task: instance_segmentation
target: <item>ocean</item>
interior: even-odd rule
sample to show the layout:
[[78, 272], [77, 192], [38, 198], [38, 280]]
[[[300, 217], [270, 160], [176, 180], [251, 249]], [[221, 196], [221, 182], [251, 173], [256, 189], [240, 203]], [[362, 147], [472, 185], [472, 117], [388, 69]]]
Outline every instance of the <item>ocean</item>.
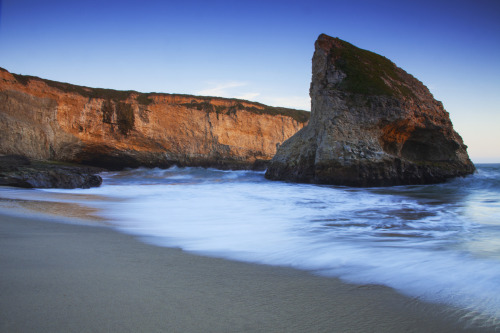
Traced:
[[64, 190], [30, 190], [7, 188], [0, 189], [0, 198], [5, 202], [18, 200], [74, 205], [104, 220], [106, 224], [123, 232], [135, 235], [141, 240], [158, 246], [175, 247], [189, 252], [247, 262], [291, 267], [320, 275], [339, 278], [349, 283], [385, 285], [413, 298], [450, 305], [459, 309], [465, 320], [486, 322], [493, 326], [500, 324], [500, 164], [478, 164], [476, 174], [437, 185], [403, 186], [379, 188], [360, 188], [290, 183], [265, 180], [263, 172], [247, 171], [227, 171], [197, 168], [140, 169], [103, 173], [103, 185], [99, 188]]

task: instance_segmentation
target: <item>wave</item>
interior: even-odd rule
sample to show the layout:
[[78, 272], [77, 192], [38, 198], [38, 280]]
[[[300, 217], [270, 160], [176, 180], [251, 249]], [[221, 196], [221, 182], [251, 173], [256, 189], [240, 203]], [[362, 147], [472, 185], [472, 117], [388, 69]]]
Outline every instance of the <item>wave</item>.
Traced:
[[369, 189], [273, 182], [265, 179], [262, 172], [244, 171], [226, 171], [196, 168], [140, 169], [105, 174], [103, 186], [87, 190], [54, 190], [65, 193], [93, 195], [104, 198], [120, 198], [116, 200], [85, 202], [91, 205], [123, 232], [134, 234], [155, 245], [178, 247], [188, 251], [232, 259], [267, 264], [293, 267], [324, 275], [339, 277], [349, 282], [385, 284], [411, 296], [461, 307], [470, 312], [500, 321], [500, 210], [499, 197], [500, 165], [479, 165], [477, 174], [436, 185], [409, 186]]

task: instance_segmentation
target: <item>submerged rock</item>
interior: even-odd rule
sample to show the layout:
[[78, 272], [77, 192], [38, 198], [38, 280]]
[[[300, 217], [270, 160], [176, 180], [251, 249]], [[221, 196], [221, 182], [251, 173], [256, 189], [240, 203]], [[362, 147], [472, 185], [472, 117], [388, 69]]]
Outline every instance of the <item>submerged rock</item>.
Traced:
[[310, 91], [312, 102], [311, 118], [307, 126], [282, 144], [270, 164], [266, 174], [268, 179], [354, 186], [379, 186], [438, 183], [452, 177], [463, 176], [473, 173], [476, 169], [469, 158], [461, 136], [454, 130], [448, 114], [422, 83], [383, 56], [356, 47], [344, 41], [321, 34], [315, 44], [315, 51], [312, 62], [312, 80]]

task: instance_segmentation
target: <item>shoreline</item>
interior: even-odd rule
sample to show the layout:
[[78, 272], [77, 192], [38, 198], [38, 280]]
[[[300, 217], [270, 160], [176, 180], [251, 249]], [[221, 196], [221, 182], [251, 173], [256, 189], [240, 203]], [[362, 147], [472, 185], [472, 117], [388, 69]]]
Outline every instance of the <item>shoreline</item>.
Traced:
[[[406, 297], [387, 287], [375, 285], [351, 285], [334, 278], [322, 277], [290, 268], [245, 263], [191, 254], [175, 248], [160, 247], [140, 242], [136, 237], [109, 228], [75, 224], [72, 219], [10, 215], [0, 212], [0, 295], [0, 331], [43, 332], [112, 331], [253, 332], [259, 331], [314, 332], [426, 332], [488, 331], [488, 328], [468, 329], [466, 320], [460, 320], [458, 310], [442, 305], [427, 303]], [[67, 223], [52, 222], [63, 220]]]

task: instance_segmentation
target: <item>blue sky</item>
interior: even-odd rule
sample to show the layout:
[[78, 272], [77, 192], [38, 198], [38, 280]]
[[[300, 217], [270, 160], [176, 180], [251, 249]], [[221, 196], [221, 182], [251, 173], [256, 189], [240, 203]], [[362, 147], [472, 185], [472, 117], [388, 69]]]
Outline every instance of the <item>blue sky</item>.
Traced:
[[321, 33], [341, 38], [357, 46], [384, 55], [426, 84], [437, 99], [442, 101], [450, 115], [456, 129], [469, 147], [469, 153], [474, 162], [500, 162], [500, 0], [439, 1], [369, 1], [365, 0], [339, 1], [236, 1], [182, 1], [128, 0], [118, 1], [0, 0], [0, 66], [12, 72], [88, 86], [147, 92], [179, 93], [243, 98], [271, 105], [308, 109], [310, 104], [308, 93], [311, 76], [311, 59], [316, 38]]

